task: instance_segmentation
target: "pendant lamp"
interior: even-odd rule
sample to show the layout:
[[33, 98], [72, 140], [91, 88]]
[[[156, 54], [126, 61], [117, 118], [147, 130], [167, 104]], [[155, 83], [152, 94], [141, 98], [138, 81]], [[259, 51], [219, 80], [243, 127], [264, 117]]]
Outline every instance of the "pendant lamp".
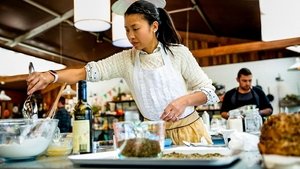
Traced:
[[76, 91], [73, 90], [70, 85], [67, 85], [65, 89], [63, 90], [62, 95], [63, 96], [75, 96], [76, 95]]
[[12, 99], [7, 95], [5, 93], [3, 89], [0, 93], [0, 100], [3, 101], [9, 101]]
[[111, 6], [110, 0], [74, 0], [74, 25], [77, 29], [85, 31], [95, 32], [99, 32], [107, 30], [111, 27], [110, 20], [110, 15], [111, 17], [110, 10], [110, 4]]
[[[124, 14], [130, 5], [136, 1], [138, 0], [118, 0], [112, 5], [112, 9], [113, 13], [115, 13], [119, 15], [124, 15]], [[153, 4], [157, 7], [164, 8], [166, 4], [166, 1], [164, 0], [145, 0], [151, 2]]]
[[300, 70], [300, 58], [298, 57], [297, 57], [294, 64], [289, 67], [288, 70]]
[[299, 37], [300, 37], [300, 21], [299, 23], [300, 17], [300, 9], [299, 11], [300, 1], [298, 0], [259, 0], [260, 9], [261, 23], [261, 28], [262, 40], [265, 41], [270, 41], [284, 39]]
[[300, 53], [300, 45], [296, 45], [292, 46], [286, 47], [286, 49], [296, 52]]
[[124, 15], [118, 15], [114, 13], [112, 13], [112, 38], [113, 42], [112, 43], [114, 46], [126, 48], [127, 47], [132, 47], [132, 45], [129, 41], [126, 35], [126, 32], [124, 26]]

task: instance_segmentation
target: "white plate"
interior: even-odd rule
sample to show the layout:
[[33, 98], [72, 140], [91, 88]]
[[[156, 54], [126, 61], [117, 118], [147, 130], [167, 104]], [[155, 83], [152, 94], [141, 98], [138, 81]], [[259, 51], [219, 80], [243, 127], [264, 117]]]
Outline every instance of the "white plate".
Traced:
[[[176, 166], [176, 167], [181, 166], [192, 166], [211, 167], [230, 166], [234, 164], [239, 161], [239, 156], [231, 156], [223, 157], [216, 159], [168, 159], [146, 158], [131, 158], [119, 160], [116, 151], [109, 151], [107, 152], [103, 152], [90, 154], [78, 155], [72, 155], [68, 157], [74, 164], [79, 165], [93, 165], [111, 167], [123, 167], [127, 168], [139, 166], [155, 167]], [[231, 151], [227, 148], [221, 148], [199, 147], [177, 147], [173, 148], [165, 149], [163, 153], [169, 153], [173, 152], [189, 154], [194, 153], [204, 154], [209, 153], [219, 153], [223, 155], [230, 155]]]
[[264, 156], [263, 154], [263, 159], [267, 168], [270, 169], [299, 169], [300, 167], [300, 157], [289, 156], [275, 155], [270, 154], [265, 154]]

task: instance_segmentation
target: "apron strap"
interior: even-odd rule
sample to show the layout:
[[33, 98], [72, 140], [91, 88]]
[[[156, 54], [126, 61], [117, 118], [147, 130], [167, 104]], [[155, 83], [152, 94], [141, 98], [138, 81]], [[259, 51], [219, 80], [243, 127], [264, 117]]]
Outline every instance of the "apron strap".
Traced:
[[166, 130], [171, 130], [176, 129], [187, 126], [193, 123], [199, 119], [200, 117], [197, 111], [194, 111], [194, 112], [187, 116], [186, 117], [174, 122], [165, 122], [166, 126]]
[[[200, 117], [197, 111], [195, 110], [194, 112], [187, 116], [186, 117], [174, 122], [165, 122], [165, 126], [166, 130], [171, 130], [180, 128], [185, 127], [193, 123], [199, 119]], [[148, 119], [144, 118], [145, 121], [151, 121]]]

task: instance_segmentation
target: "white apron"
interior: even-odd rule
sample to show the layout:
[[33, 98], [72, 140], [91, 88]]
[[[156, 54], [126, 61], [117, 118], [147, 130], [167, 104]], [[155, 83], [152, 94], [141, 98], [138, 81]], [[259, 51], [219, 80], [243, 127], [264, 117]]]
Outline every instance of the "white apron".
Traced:
[[[187, 94], [187, 88], [184, 81], [182, 75], [173, 68], [170, 58], [161, 46], [160, 50], [162, 57], [164, 65], [160, 67], [153, 70], [145, 70], [141, 68], [140, 58], [139, 51], [135, 50], [135, 57], [134, 72], [133, 76], [134, 82], [133, 84], [136, 96], [136, 102], [140, 110], [144, 117], [150, 120], [160, 120], [161, 115], [168, 104], [175, 99]], [[194, 107], [191, 106], [186, 108], [182, 115], [178, 118], [183, 118], [190, 114], [194, 111]]]

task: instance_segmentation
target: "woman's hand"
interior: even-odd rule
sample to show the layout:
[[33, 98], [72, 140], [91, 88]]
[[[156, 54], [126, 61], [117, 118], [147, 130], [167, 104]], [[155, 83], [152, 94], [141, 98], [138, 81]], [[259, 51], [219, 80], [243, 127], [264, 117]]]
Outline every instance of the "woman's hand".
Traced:
[[180, 115], [183, 113], [187, 105], [186, 104], [186, 99], [185, 101], [184, 97], [181, 97], [177, 99], [168, 104], [166, 108], [164, 110], [163, 114], [161, 115], [161, 119], [165, 121], [170, 121], [174, 122], [178, 120], [179, 120]]
[[180, 97], [169, 103], [162, 114], [160, 118], [165, 121], [171, 121], [173, 122], [179, 120], [179, 118], [184, 111], [187, 106], [195, 106], [203, 104], [207, 102], [207, 96], [201, 91], [197, 91], [199, 92], [194, 92]]
[[27, 82], [27, 94], [29, 95], [33, 93], [38, 90], [41, 90], [45, 88], [51, 83], [53, 82], [54, 78], [55, 77], [48, 72], [34, 72], [30, 74], [26, 80]]

